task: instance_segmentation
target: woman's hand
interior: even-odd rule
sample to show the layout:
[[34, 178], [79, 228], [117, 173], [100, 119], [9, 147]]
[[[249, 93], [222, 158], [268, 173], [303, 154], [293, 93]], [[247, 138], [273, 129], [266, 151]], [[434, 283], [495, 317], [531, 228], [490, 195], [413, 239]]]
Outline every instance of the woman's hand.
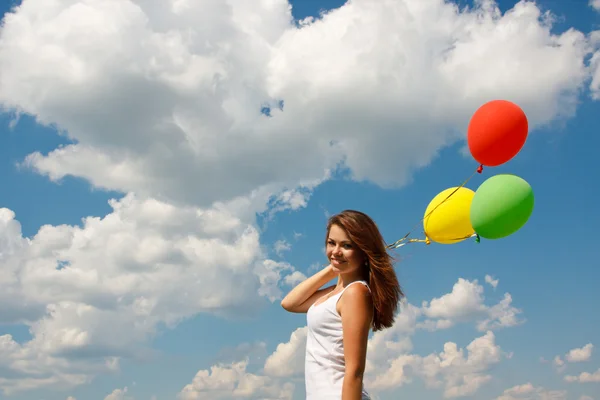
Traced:
[[301, 313], [306, 313], [312, 304], [320, 297], [328, 293], [336, 287], [333, 285], [319, 290], [322, 286], [333, 279], [337, 275], [330, 264], [302, 282], [289, 292], [287, 296], [282, 300], [281, 304], [284, 309], [290, 312]]

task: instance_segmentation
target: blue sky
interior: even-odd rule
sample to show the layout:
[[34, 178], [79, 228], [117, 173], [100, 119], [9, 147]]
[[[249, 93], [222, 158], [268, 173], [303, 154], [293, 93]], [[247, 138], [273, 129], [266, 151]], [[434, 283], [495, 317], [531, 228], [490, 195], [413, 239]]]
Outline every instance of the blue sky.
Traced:
[[[168, 295], [159, 286], [130, 294], [152, 302], [154, 292], [158, 306], [135, 323], [155, 325], [147, 331], [140, 327], [120, 330], [117, 306], [107, 318], [76, 314], [37, 315], [27, 322], [27, 307], [15, 308], [17, 317], [11, 317], [10, 306], [0, 307], [0, 337], [21, 347], [6, 357], [17, 364], [0, 363], [0, 389], [32, 385], [27, 390], [0, 392], [0, 399], [175, 399], [198, 372], [248, 359], [245, 371], [265, 379], [263, 385], [279, 390], [288, 381], [294, 383], [293, 399], [301, 399], [305, 391], [298, 371], [279, 377], [264, 365], [271, 355], [282, 351], [272, 362], [292, 365], [299, 351], [289, 335], [305, 326], [305, 316], [285, 313], [279, 305], [279, 296], [290, 288], [283, 279], [292, 269], [308, 276], [314, 272], [313, 265], [324, 262], [322, 243], [327, 215], [349, 208], [365, 211], [375, 219], [389, 243], [401, 237], [420, 220], [428, 203], [439, 191], [458, 184], [471, 174], [477, 163], [464, 153], [464, 140], [456, 140], [456, 133], [464, 135], [465, 123], [477, 104], [498, 96], [521, 103], [535, 125], [520, 155], [503, 166], [486, 169], [466, 185], [475, 190], [484, 179], [497, 173], [512, 173], [527, 179], [536, 194], [536, 205], [528, 224], [513, 236], [497, 241], [468, 241], [451, 246], [414, 244], [399, 249], [398, 275], [409, 303], [433, 320], [451, 320], [453, 326], [447, 329], [417, 329], [413, 334], [398, 333], [394, 340], [410, 338], [412, 347], [398, 355], [405, 363], [407, 383], [398, 378], [398, 367], [387, 368], [385, 362], [378, 359], [376, 372], [385, 378], [386, 390], [373, 390], [381, 399], [397, 398], [444, 399], [444, 392], [458, 385], [456, 376], [470, 376], [487, 381], [464, 396], [475, 399], [600, 399], [600, 378], [592, 382], [569, 382], [565, 376], [579, 377], [582, 372], [600, 375], [600, 319], [596, 305], [600, 273], [597, 267], [595, 235], [600, 218], [594, 203], [599, 194], [595, 149], [600, 147], [597, 131], [600, 103], [592, 98], [592, 76], [583, 77], [577, 72], [578, 63], [568, 63], [569, 57], [577, 56], [576, 45], [571, 53], [553, 53], [541, 64], [515, 54], [507, 63], [506, 70], [516, 65], [514, 80], [526, 84], [504, 83], [500, 72], [481, 77], [455, 78], [464, 83], [464, 88], [450, 85], [439, 90], [463, 90], [464, 104], [437, 94], [439, 77], [431, 77], [432, 87], [418, 87], [428, 80], [429, 69], [418, 76], [416, 89], [406, 80], [406, 91], [417, 90], [408, 104], [393, 89], [377, 98], [367, 98], [371, 88], [366, 84], [353, 87], [354, 73], [365, 82], [373, 76], [359, 69], [381, 72], [380, 82], [391, 79], [388, 69], [397, 51], [387, 44], [363, 43], [359, 37], [368, 37], [370, 21], [381, 18], [382, 34], [394, 32], [385, 13], [357, 14], [344, 1], [292, 1], [292, 14], [298, 20], [344, 6], [314, 27], [315, 35], [289, 35], [285, 40], [269, 43], [277, 49], [279, 59], [288, 63], [255, 63], [234, 45], [222, 76], [236, 102], [226, 103], [234, 120], [251, 126], [252, 141], [260, 142], [263, 134], [304, 138], [286, 143], [268, 138], [264, 147], [272, 144], [272, 154], [284, 154], [281, 161], [269, 152], [256, 151], [233, 127], [230, 134], [220, 130], [224, 119], [210, 116], [201, 106], [207, 89], [200, 83], [188, 92], [174, 90], [157, 103], [165, 103], [185, 92], [170, 109], [197, 124], [198, 133], [214, 129], [214, 135], [202, 144], [218, 153], [231, 146], [222, 147], [215, 137], [236, 138], [230, 150], [237, 156], [220, 158], [219, 164], [187, 161], [190, 153], [164, 144], [163, 130], [147, 132], [148, 142], [152, 144], [152, 134], [162, 147], [186, 160], [179, 165], [166, 156], [157, 156], [141, 135], [146, 135], [146, 120], [156, 123], [150, 114], [138, 115], [120, 109], [117, 82], [111, 91], [101, 92], [102, 82], [81, 83], [90, 77], [83, 72], [71, 80], [57, 72], [38, 69], [25, 57], [35, 53], [19, 52], [8, 46], [19, 35], [49, 45], [64, 46], [64, 57], [82, 57], [90, 51], [89, 67], [101, 72], [111, 59], [95, 58], [109, 43], [63, 41], [64, 36], [43, 31], [27, 36], [27, 24], [9, 23], [0, 34], [0, 100], [6, 110], [0, 119], [0, 171], [4, 190], [0, 191], [0, 206], [14, 212], [23, 236], [37, 243], [17, 256], [0, 258], [6, 271], [13, 271], [18, 282], [5, 287], [14, 301], [41, 307], [71, 301], [80, 306], [101, 309], [118, 297], [128, 298], [115, 287], [72, 285], [35, 268], [54, 268], [40, 249], [53, 249], [52, 257], [72, 257], [74, 270], [90, 271], [104, 284], [114, 277], [113, 286], [143, 272], [121, 260], [133, 260], [138, 254], [116, 246], [114, 242], [127, 237], [110, 230], [116, 220], [152, 239], [158, 234], [167, 243], [177, 237], [197, 237], [199, 242], [215, 231], [214, 238], [225, 243], [232, 238], [246, 237], [242, 230], [229, 232], [226, 223], [200, 232], [201, 224], [187, 225], [186, 217], [174, 217], [172, 224], [142, 219], [142, 203], [151, 198], [180, 209], [210, 209], [212, 199], [222, 203], [229, 214], [217, 218], [235, 218], [237, 228], [246, 224], [255, 227], [259, 240], [255, 247], [242, 249], [237, 241], [230, 252], [252, 253], [247, 264], [227, 263], [221, 259], [234, 256], [219, 252], [220, 244], [208, 243], [198, 251], [200, 259], [216, 259], [214, 269], [193, 270], [193, 257], [182, 277], [199, 285], [172, 287], [170, 279], [164, 282]], [[467, 356], [467, 346], [488, 331], [476, 329], [508, 292], [512, 300], [508, 308], [494, 309], [502, 314], [515, 309], [517, 323], [491, 329], [495, 342], [465, 365], [442, 369], [435, 378], [442, 383], [431, 388], [419, 372], [429, 361], [425, 356], [444, 352], [444, 343], [454, 342]], [[583, 33], [582, 37], [600, 29], [600, 15], [585, 1], [541, 1], [536, 6], [556, 16], [551, 32], [563, 35], [571, 27]], [[125, 168], [143, 165], [139, 173], [116, 179], [117, 172], [94, 158], [50, 157], [53, 149], [79, 143], [109, 156], [115, 154]], [[446, 13], [432, 16], [433, 22], [417, 15], [416, 42], [426, 50], [410, 55], [411, 46], [402, 55], [407, 59], [396, 66], [400, 79], [407, 77], [400, 71], [407, 64], [407, 75], [431, 47], [432, 53], [440, 49], [433, 42], [444, 35], [427, 36], [418, 29], [444, 26]], [[348, 46], [319, 51], [319, 36], [335, 31], [346, 19], [355, 18], [357, 37], [347, 34]], [[265, 190], [286, 205], [267, 219], [260, 195], [255, 198], [242, 189], [235, 193], [238, 182], [274, 185]], [[258, 120], [244, 107], [255, 98], [281, 95], [286, 103], [281, 113]], [[146, 104], [139, 87], [147, 87], [150, 94], [167, 81], [153, 82], [154, 74], [134, 82], [133, 69], [127, 73], [115, 69], [114, 79], [132, 79], [127, 96], [138, 96], [141, 110]], [[123, 214], [105, 225], [83, 225], [82, 219], [113, 214], [109, 200], [126, 198], [127, 191], [137, 196], [132, 205], [123, 206]], [[322, 180], [321, 161], [345, 151], [350, 171]], [[221, 302], [213, 308], [203, 305], [190, 307], [170, 297], [189, 289], [192, 297], [209, 291]], [[308, 129], [343, 142], [346, 128], [348, 135], [356, 135], [346, 146], [322, 152], [316, 144], [313, 148]], [[189, 21], [182, 16], [164, 21], [144, 8], [152, 29], [184, 27]], [[18, 369], [19, 356], [29, 363], [25, 350], [47, 352], [40, 355], [48, 364], [36, 369]], [[352, 68], [342, 69], [348, 49], [360, 48], [369, 60]], [[270, 17], [264, 25], [273, 23], [273, 30], [253, 27], [267, 38], [281, 34], [275, 11], [255, 9]], [[239, 176], [226, 171], [241, 159], [265, 162], [265, 169], [237, 167]], [[0, 250], [5, 251], [17, 240], [6, 224], [2, 225]], [[337, 54], [332, 60], [303, 64], [302, 54]], [[282, 279], [260, 289], [276, 295], [257, 295], [258, 278]], [[196, 398], [231, 398], [196, 386]], [[73, 237], [86, 237], [94, 252], [86, 256]], [[115, 335], [132, 335], [112, 347], [104, 339], [114, 329]], [[465, 61], [477, 71], [490, 68], [483, 57]], [[83, 346], [67, 343], [69, 332], [83, 332]], [[102, 357], [119, 357], [119, 369], [107, 369]], [[115, 16], [115, 32], [129, 15], [125, 7]], [[135, 47], [122, 64], [148, 55]], [[57, 9], [39, 15], [52, 28]], [[71, 30], [64, 30], [66, 36], [80, 28], [75, 21], [63, 15]], [[506, 12], [515, 6], [513, 1], [498, 1], [499, 10]], [[317, 70], [306, 92], [293, 96], [308, 84], [301, 79]], [[231, 284], [244, 286], [230, 302], [224, 296], [232, 292]], [[53, 232], [33, 238], [45, 224], [57, 227]], [[60, 226], [81, 226], [86, 231], [80, 236], [71, 228], [63, 234]], [[104, 132], [93, 113], [102, 112], [102, 121], [114, 131]], [[302, 198], [301, 205], [285, 200], [286, 191]], [[342, 78], [336, 81], [336, 70], [352, 75], [346, 87]], [[505, 391], [516, 386], [531, 383], [533, 388], [522, 387], [522, 395]], [[251, 42], [258, 58], [266, 57], [259, 42]], [[544, 40], [523, 40], [523, 46], [544, 46]], [[289, 250], [279, 253], [274, 249], [278, 240], [287, 243]], [[469, 290], [481, 285], [481, 305]], [[222, 290], [201, 285], [223, 279]], [[23, 21], [33, 17], [32, 10], [18, 10]], [[233, 192], [249, 203], [230, 204]], [[42, 153], [37, 161], [23, 162], [30, 153]], [[192, 73], [178, 80], [179, 89], [193, 78]], [[266, 259], [278, 264], [274, 269], [261, 269]], [[437, 303], [435, 311], [431, 300], [445, 295], [446, 303]], [[265, 398], [259, 391], [237, 398]], [[349, 120], [368, 129], [355, 133]], [[486, 32], [502, 31], [507, 26], [491, 25]], [[174, 325], [166, 328], [167, 316], [176, 315]], [[487, 275], [498, 280], [496, 288], [485, 281]], [[125, 265], [120, 279], [112, 267]], [[272, 80], [258, 78], [263, 67]], [[238, 83], [235, 72], [243, 75], [247, 85]], [[588, 66], [593, 51], [580, 58]], [[294, 159], [294, 146], [306, 159]], [[308, 188], [302, 192], [293, 192], [294, 184]], [[195, 33], [212, 38], [208, 28]], [[14, 107], [27, 113], [15, 119]], [[146, 268], [161, 268], [163, 264], [149, 262]], [[60, 65], [60, 58], [39, 58]], [[135, 357], [125, 350], [143, 348]], [[108, 101], [94, 108], [94, 98]], [[83, 382], [73, 383], [77, 374], [83, 374]], [[297, 353], [284, 355], [285, 345]], [[171, 65], [157, 53], [157, 62]], [[134, 337], [132, 332], [143, 332], [150, 336]], [[295, 107], [303, 104], [308, 110], [300, 112]], [[439, 101], [438, 109], [426, 99]], [[207, 153], [191, 153], [200, 159]], [[235, 69], [248, 62], [248, 69]], [[227, 190], [210, 181], [219, 181]]]

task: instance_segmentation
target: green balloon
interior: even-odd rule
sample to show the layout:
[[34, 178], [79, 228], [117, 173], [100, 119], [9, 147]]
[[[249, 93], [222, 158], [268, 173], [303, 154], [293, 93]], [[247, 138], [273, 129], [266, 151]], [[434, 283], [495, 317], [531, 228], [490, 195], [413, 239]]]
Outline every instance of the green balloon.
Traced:
[[509, 174], [500, 174], [491, 177], [482, 183], [476, 192], [472, 201], [470, 212], [470, 217], [473, 228], [478, 235], [487, 239], [499, 239], [510, 235], [516, 232], [527, 222], [533, 211], [534, 205], [534, 195], [531, 186], [523, 179], [517, 176]]

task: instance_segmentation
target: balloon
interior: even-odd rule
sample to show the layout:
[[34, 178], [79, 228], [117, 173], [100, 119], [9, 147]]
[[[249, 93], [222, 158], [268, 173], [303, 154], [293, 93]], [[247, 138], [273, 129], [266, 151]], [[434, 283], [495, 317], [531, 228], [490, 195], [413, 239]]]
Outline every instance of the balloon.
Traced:
[[510, 160], [521, 150], [527, 138], [528, 132], [528, 123], [526, 115], [520, 107], [511, 102], [503, 100], [493, 100], [483, 105], [475, 112], [470, 121], [467, 134], [468, 145], [472, 155], [480, 164], [488, 166], [497, 166]]
[[470, 237], [475, 233], [470, 221], [470, 214], [471, 202], [476, 192], [464, 187], [458, 188], [454, 187], [445, 190], [441, 192], [433, 198], [426, 209], [423, 223], [425, 234], [431, 240], [443, 244], [451, 244], [460, 242]]
[[477, 190], [471, 204], [470, 217], [473, 227], [479, 236], [489, 239], [496, 239], [505, 237], [512, 234], [521, 228], [527, 221], [532, 213], [534, 206], [534, 195], [531, 186], [523, 179], [517, 176], [509, 174], [500, 174], [491, 177], [484, 181]]

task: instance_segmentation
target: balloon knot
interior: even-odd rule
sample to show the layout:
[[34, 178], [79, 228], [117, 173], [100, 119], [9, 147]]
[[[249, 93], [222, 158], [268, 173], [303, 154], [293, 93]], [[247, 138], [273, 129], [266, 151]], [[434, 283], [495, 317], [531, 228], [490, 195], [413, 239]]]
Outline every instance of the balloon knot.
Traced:
[[481, 174], [483, 170], [483, 165], [479, 165], [479, 167], [477, 169], [477, 173]]
[[427, 237], [425, 240], [426, 245], [429, 245], [431, 242], [431, 240]]
[[475, 240], [476, 243], [480, 243], [481, 241], [480, 237], [477, 233]]

